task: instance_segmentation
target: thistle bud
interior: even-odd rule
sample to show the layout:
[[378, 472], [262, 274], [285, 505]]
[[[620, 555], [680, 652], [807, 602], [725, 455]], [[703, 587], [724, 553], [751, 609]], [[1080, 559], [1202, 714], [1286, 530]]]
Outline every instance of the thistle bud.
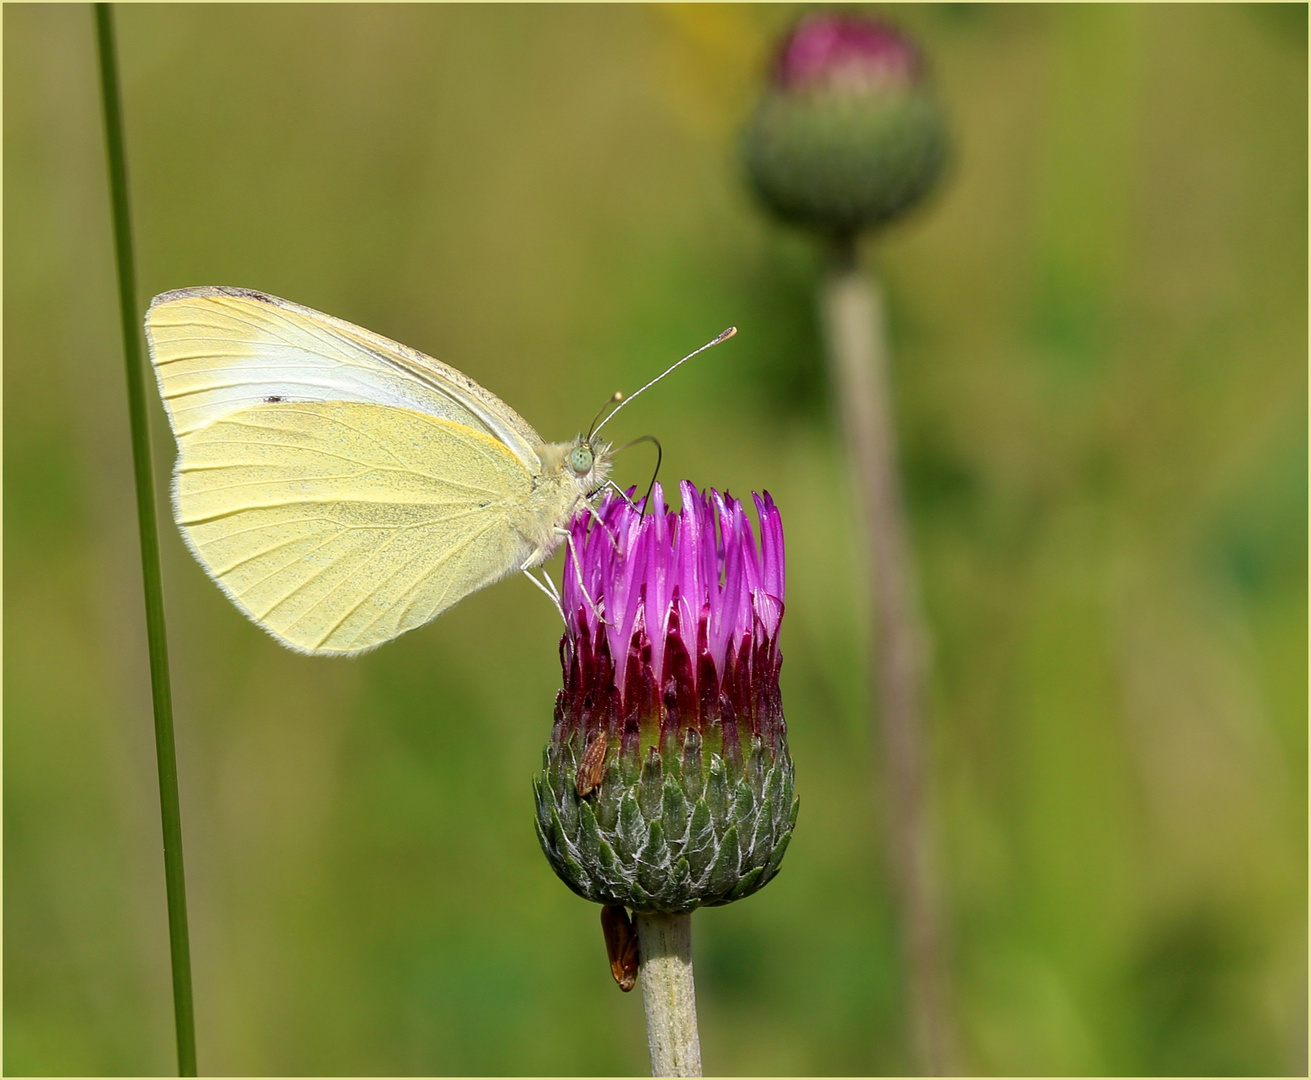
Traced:
[[537, 836], [556, 874], [578, 894], [599, 904], [674, 913], [730, 902], [758, 890], [776, 874], [792, 833], [798, 808], [780, 698], [778, 635], [783, 613], [784, 557], [781, 517], [768, 494], [755, 498], [762, 538], [758, 547], [741, 503], [717, 492], [701, 493], [685, 481], [679, 514], [666, 509], [659, 484], [653, 488], [653, 512], [644, 515], [618, 496], [604, 502], [595, 520], [583, 514], [573, 520], [562, 595], [567, 627], [560, 648], [564, 680], [541, 775], [534, 779]]
[[913, 43], [886, 24], [854, 15], [825, 12], [805, 17], [781, 45], [767, 88], [745, 130], [745, 157], [751, 184], [766, 206], [784, 220], [841, 238], [885, 223], [922, 199], [941, 174], [946, 157], [946, 136], [941, 112], [929, 89], [923, 59]]

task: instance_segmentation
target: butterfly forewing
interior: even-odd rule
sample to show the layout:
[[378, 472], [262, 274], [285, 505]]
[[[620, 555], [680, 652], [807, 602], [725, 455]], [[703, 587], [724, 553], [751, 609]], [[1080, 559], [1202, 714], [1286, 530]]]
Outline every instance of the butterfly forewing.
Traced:
[[181, 438], [174, 493], [178, 522], [201, 563], [248, 615], [288, 645], [304, 651], [341, 654], [362, 651], [426, 622], [466, 595], [518, 568], [532, 548], [510, 524], [504, 507], [526, 499], [534, 479], [517, 457], [494, 439], [468, 427], [412, 410], [357, 402], [285, 403], [242, 409]]
[[292, 402], [352, 401], [391, 405], [441, 417], [483, 432], [502, 443], [530, 469], [537, 468], [536, 449], [542, 441], [530, 425], [502, 401], [463, 374], [418, 351], [340, 319], [262, 293], [225, 287], [200, 287], [162, 294], [153, 301], [146, 318], [147, 335], [162, 394], [175, 433], [181, 437], [234, 412], [274, 398]]

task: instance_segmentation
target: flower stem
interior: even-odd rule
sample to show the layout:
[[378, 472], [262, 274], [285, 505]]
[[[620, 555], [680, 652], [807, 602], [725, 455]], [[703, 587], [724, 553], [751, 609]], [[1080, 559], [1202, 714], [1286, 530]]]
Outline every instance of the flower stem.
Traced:
[[634, 917], [641, 955], [639, 979], [643, 994], [653, 1077], [698, 1077], [702, 1075], [691, 948], [691, 914], [638, 913]]
[[864, 537], [870, 570], [867, 582], [874, 656], [867, 668], [883, 762], [888, 839], [907, 975], [912, 1050], [917, 1071], [931, 1076], [958, 1072], [949, 1005], [943, 929], [928, 810], [928, 782], [921, 707], [927, 664], [925, 640], [912, 566], [906, 515], [898, 472], [895, 427], [890, 391], [882, 296], [876, 279], [859, 268], [854, 243], [845, 239], [834, 244], [832, 262], [821, 288], [821, 305], [834, 389], [838, 399], [858, 502], [865, 515]]
[[166, 888], [179, 1076], [197, 1076], [193, 1006], [179, 799], [161, 573], [147, 409], [139, 339], [140, 321], [135, 301], [136, 289], [121, 111], [111, 5], [97, 2], [94, 7], [108, 163], [137, 505], [160, 794]]

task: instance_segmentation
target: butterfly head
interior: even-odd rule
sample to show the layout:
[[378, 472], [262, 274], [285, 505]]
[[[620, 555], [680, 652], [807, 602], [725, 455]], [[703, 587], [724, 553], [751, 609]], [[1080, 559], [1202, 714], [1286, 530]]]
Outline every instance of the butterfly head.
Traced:
[[577, 436], [564, 457], [565, 468], [578, 484], [590, 495], [602, 487], [609, 475], [611, 467], [610, 462], [612, 454], [610, 444], [595, 436], [589, 437]]

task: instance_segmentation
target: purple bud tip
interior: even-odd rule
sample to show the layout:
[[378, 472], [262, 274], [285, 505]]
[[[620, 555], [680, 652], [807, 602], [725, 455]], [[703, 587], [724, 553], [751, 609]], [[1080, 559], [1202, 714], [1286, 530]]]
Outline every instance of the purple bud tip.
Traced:
[[777, 647], [785, 594], [784, 539], [780, 515], [769, 494], [754, 496], [760, 532], [759, 544], [740, 501], [716, 491], [700, 492], [686, 480], [681, 485], [682, 511], [667, 508], [660, 485], [654, 485], [648, 513], [642, 513], [624, 498], [608, 497], [595, 514], [579, 513], [570, 524], [571, 539], [563, 573], [562, 603], [567, 623], [561, 651], [566, 681], [559, 705], [564, 714], [583, 720], [583, 727], [635, 732], [637, 720], [659, 720], [660, 727], [715, 724], [727, 715], [770, 740], [781, 731], [782, 716], [778, 701], [778, 676], [781, 660]]
[[913, 85], [919, 78], [923, 69], [920, 54], [910, 41], [887, 23], [851, 15], [825, 12], [803, 18], [784, 42], [776, 59], [773, 76], [774, 84], [785, 90], [819, 89], [860, 92]]

